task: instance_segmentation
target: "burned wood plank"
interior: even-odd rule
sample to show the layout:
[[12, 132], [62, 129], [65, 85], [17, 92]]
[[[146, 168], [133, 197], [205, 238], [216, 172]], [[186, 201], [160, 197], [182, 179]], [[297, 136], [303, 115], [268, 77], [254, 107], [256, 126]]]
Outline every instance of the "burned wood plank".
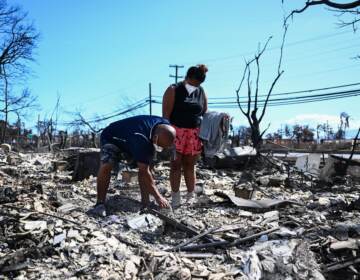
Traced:
[[334, 271], [342, 269], [358, 263], [360, 263], [360, 258], [356, 258], [356, 259], [340, 262], [334, 263], [327, 266], [323, 269], [323, 273], [324, 271], [325, 273]]
[[197, 252], [191, 253], [186, 253], [182, 252], [184, 253], [179, 253], [180, 258], [181, 257], [196, 259], [202, 259], [211, 258], [217, 255], [214, 254], [212, 253], [195, 253]]
[[231, 243], [230, 243], [229, 247], [236, 246], [242, 243], [244, 243], [251, 240], [255, 239], [263, 235], [265, 235], [273, 232], [279, 230], [279, 227], [274, 227], [274, 228], [264, 231], [254, 234], [250, 236], [245, 237], [234, 241]]
[[181, 250], [181, 248], [203, 237], [209, 234], [214, 232], [216, 230], [220, 228], [218, 227], [214, 228], [212, 228], [207, 230], [204, 232], [199, 234], [176, 246], [166, 251], [174, 251]]
[[220, 227], [213, 232], [214, 233], [222, 233], [224, 232], [236, 230], [244, 228], [244, 224], [243, 223], [241, 224], [227, 225]]
[[271, 229], [254, 234], [234, 241], [233, 242], [225, 241], [221, 241], [196, 245], [183, 247], [182, 246], [181, 251], [194, 251], [207, 248], [220, 247], [227, 247], [225, 248], [233, 247], [254, 239], [263, 235], [268, 234], [275, 231], [279, 229], [279, 227], [276, 227]]

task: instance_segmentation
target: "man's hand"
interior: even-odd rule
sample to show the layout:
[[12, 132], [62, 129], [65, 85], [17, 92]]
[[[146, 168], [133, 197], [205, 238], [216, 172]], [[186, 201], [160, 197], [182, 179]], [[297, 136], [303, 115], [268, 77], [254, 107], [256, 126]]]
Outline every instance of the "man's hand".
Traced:
[[146, 205], [149, 203], [149, 194], [151, 194], [155, 199], [160, 208], [170, 208], [170, 204], [169, 203], [159, 192], [155, 185], [152, 175], [150, 171], [149, 165], [144, 164], [142, 163], [138, 163], [139, 173], [139, 183], [141, 191], [142, 201], [143, 204]]
[[156, 197], [156, 201], [157, 203], [160, 207], [161, 208], [170, 208], [170, 204], [169, 203], [164, 197], [160, 195], [157, 199]]

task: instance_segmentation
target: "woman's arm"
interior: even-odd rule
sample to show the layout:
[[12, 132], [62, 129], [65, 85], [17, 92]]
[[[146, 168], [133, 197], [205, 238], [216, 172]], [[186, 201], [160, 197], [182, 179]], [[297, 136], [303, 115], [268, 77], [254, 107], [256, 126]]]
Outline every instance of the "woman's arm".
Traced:
[[164, 94], [163, 98], [162, 107], [162, 114], [163, 118], [165, 118], [169, 120], [174, 107], [175, 97], [175, 91], [173, 87], [171, 86], [169, 87], [168, 87]]
[[203, 114], [205, 114], [207, 112], [208, 108], [208, 99], [206, 94], [204, 91], [204, 101]]

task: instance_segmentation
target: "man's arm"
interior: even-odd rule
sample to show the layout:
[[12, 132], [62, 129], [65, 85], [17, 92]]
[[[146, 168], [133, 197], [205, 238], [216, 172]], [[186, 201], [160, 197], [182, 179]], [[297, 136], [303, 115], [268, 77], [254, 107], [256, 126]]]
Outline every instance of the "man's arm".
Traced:
[[152, 176], [150, 170], [149, 165], [143, 163], [137, 162], [139, 170], [138, 176], [141, 192], [142, 199], [142, 203], [146, 205], [149, 203], [149, 194], [151, 194], [155, 199], [158, 204], [161, 208], [169, 208], [170, 206], [168, 202], [159, 192], [155, 186], [155, 184]]
[[162, 114], [163, 118], [165, 118], [169, 120], [172, 112], [173, 110], [175, 99], [175, 91], [173, 87], [171, 86], [169, 87], [168, 87], [164, 94], [163, 98], [162, 109]]

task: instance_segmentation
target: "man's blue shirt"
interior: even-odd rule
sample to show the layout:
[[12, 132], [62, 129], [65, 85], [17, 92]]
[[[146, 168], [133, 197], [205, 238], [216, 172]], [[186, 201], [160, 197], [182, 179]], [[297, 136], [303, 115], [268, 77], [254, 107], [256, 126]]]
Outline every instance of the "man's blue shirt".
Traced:
[[170, 124], [168, 120], [157, 116], [140, 115], [138, 116], [128, 118], [114, 122], [105, 128], [101, 134], [101, 145], [108, 143], [114, 144], [123, 151], [130, 154], [136, 162], [147, 164], [151, 163], [154, 153], [154, 147], [151, 138], [156, 126], [160, 124]]

